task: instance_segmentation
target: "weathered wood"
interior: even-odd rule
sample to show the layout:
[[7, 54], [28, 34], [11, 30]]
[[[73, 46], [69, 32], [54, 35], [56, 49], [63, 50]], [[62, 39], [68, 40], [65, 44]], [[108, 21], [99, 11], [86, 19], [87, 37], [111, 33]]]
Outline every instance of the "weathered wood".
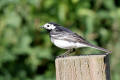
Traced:
[[110, 80], [110, 74], [109, 61], [109, 57], [106, 55], [84, 55], [80, 56], [73, 56], [62, 58], [58, 58], [55, 60], [56, 70], [56, 80]]

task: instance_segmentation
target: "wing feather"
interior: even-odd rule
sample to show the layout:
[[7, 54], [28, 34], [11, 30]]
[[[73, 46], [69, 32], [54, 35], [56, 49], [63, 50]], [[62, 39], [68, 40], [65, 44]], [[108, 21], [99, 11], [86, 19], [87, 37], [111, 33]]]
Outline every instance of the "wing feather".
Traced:
[[85, 44], [89, 44], [90, 43], [83, 38], [77, 34], [72, 32], [60, 31], [56, 31], [52, 33], [55, 33], [50, 36], [53, 38], [61, 40], [59, 39], [64, 40], [66, 40], [72, 42], [79, 43], [77, 42]]

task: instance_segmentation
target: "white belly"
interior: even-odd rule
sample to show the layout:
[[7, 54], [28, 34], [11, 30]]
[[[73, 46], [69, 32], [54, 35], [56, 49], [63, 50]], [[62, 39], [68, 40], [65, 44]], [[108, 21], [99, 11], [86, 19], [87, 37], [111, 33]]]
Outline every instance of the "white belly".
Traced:
[[83, 47], [88, 47], [86, 45], [79, 43], [70, 42], [62, 40], [52, 40], [53, 43], [58, 47], [66, 49], [78, 48]]

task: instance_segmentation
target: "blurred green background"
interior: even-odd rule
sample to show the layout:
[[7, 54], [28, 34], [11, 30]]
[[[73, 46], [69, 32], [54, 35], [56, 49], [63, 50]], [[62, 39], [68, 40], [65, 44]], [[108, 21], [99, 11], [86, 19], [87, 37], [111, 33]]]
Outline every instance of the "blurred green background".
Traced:
[[[50, 42], [49, 36], [48, 34], [45, 30], [39, 29], [39, 25], [40, 26], [48, 22], [55, 22], [64, 26], [79, 34], [84, 37], [90, 42], [93, 44], [103, 47], [112, 51], [113, 52], [110, 57], [111, 71], [111, 76], [112, 80], [120, 80], [120, 26], [120, 1], [118, 0], [0, 0], [0, 80], [55, 80], [55, 68], [54, 64], [55, 56], [56, 56], [64, 52], [64, 50], [56, 47]], [[94, 54], [100, 53], [97, 50], [89, 48], [85, 48], [84, 50], [79, 49], [76, 53], [89, 54], [95, 53]]]

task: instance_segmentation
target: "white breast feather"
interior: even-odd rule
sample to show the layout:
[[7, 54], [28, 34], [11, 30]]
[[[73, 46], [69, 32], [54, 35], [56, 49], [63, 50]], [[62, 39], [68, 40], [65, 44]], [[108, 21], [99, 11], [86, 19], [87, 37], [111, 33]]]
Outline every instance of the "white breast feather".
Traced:
[[55, 41], [52, 40], [53, 43], [58, 47], [66, 49], [77, 48], [83, 47], [87, 47], [88, 46], [80, 43], [70, 42], [63, 40], [53, 40]]

